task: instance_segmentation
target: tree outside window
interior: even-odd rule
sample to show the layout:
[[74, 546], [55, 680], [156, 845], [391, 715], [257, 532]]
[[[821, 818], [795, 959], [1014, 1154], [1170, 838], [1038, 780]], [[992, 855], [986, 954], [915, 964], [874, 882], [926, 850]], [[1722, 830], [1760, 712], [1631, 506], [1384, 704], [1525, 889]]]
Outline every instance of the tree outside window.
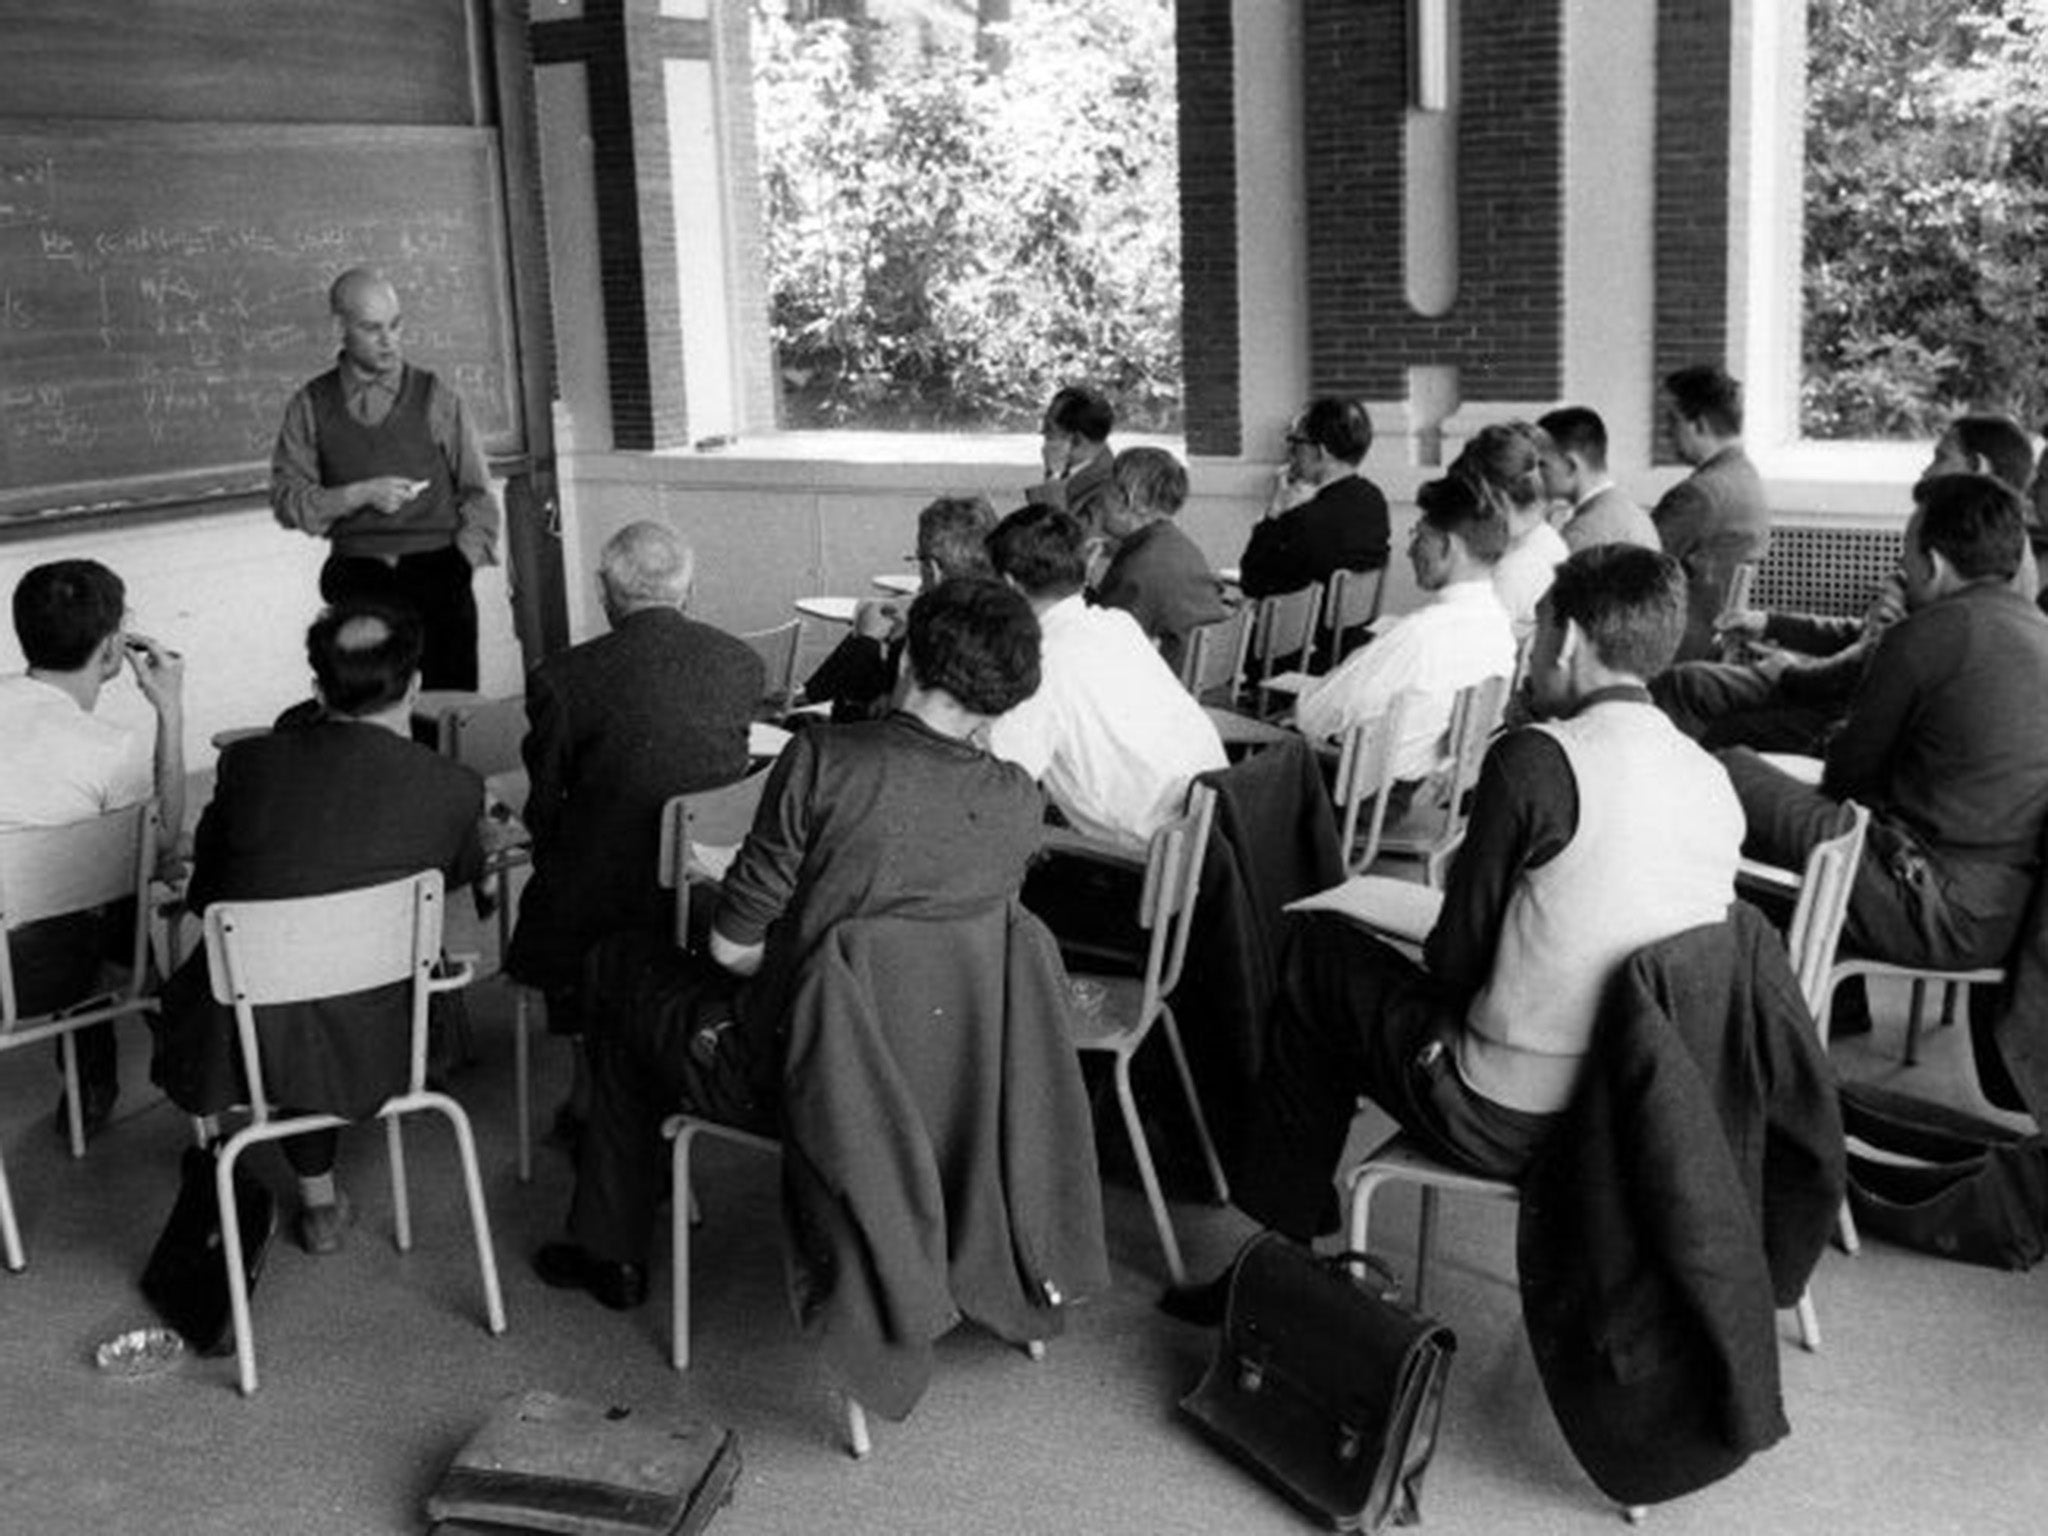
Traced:
[[1970, 409], [2009, 411], [2032, 428], [2048, 420], [2048, 281], [2048, 0], [1809, 0], [1801, 427], [1804, 436], [1823, 438], [1932, 437], [1953, 414]]
[[1111, 396], [1127, 429], [1177, 433], [1182, 406], [1174, 4], [1166, 0], [755, 0], [753, 48], [773, 331], [785, 429], [1034, 430], [1045, 401], [1063, 382], [1088, 381]]

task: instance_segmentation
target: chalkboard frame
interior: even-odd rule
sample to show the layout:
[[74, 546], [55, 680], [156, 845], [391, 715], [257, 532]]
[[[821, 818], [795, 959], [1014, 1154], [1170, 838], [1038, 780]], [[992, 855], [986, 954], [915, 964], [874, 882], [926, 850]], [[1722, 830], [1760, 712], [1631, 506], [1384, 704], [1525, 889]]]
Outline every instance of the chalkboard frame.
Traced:
[[[487, 291], [471, 295], [485, 332], [479, 366], [493, 371], [488, 398], [465, 397], [479, 416], [494, 468], [503, 475], [527, 469], [519, 338], [512, 303], [512, 258], [497, 134], [489, 128], [0, 119], [0, 165], [30, 163], [38, 154], [116, 156], [127, 169], [118, 189], [96, 188], [95, 199], [131, 197], [141, 222], [175, 222], [179, 187], [191, 184], [195, 166], [277, 167], [280, 184], [312, 157], [342, 183], [401, 157], [408, 170], [474, 217], [463, 226], [481, 242], [480, 253], [461, 270], [465, 279], [481, 280]], [[268, 482], [268, 449], [259, 456], [207, 463], [168, 461], [161, 470], [102, 477], [64, 475], [0, 485], [0, 538], [18, 537], [81, 520], [128, 520], [244, 507], [265, 500]], [[307, 266], [304, 312], [293, 319], [320, 343], [292, 353], [292, 379], [277, 371], [259, 373], [255, 382], [274, 384], [276, 399], [247, 406], [246, 428], [273, 430], [293, 386], [325, 368], [332, 356], [332, 329], [319, 294], [335, 271], [363, 257], [342, 243]], [[367, 187], [347, 207], [320, 210], [337, 223], [369, 218]], [[448, 363], [414, 341], [415, 360], [427, 368]], [[405, 195], [418, 199], [421, 184], [409, 182]]]

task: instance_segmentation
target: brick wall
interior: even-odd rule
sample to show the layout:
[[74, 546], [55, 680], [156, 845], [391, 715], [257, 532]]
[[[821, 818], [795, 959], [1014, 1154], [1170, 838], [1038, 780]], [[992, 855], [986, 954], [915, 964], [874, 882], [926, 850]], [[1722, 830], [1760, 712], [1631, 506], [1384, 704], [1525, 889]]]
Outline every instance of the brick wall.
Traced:
[[1237, 192], [1231, 0], [1179, 0], [1177, 23], [1183, 306], [1184, 429], [1190, 454], [1234, 456], [1241, 448]]
[[[1729, 190], [1733, 37], [1732, 0], [1659, 0], [1657, 11], [1654, 234], [1654, 376], [1646, 385], [1654, 393], [1659, 379], [1676, 368], [1699, 362], [1726, 363], [1728, 352]], [[1655, 463], [1676, 462], [1667, 430], [1659, 423], [1653, 453]]]
[[1460, 18], [1457, 152], [1458, 288], [1451, 310], [1436, 318], [1418, 315], [1407, 302], [1403, 254], [1404, 115], [1407, 97], [1406, 0], [1305, 0], [1303, 103], [1305, 116], [1311, 381], [1313, 390], [1402, 399], [1410, 365], [1455, 365], [1463, 399], [1545, 400], [1557, 397], [1562, 377], [1563, 138], [1562, 11], [1560, 0], [1464, 0]]

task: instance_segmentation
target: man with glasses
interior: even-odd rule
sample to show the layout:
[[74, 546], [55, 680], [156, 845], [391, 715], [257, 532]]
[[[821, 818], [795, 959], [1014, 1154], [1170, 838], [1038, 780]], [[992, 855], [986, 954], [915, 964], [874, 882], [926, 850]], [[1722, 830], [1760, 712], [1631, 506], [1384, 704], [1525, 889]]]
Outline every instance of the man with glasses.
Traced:
[[1262, 519], [1254, 529], [1240, 559], [1240, 583], [1245, 595], [1252, 598], [1293, 591], [1312, 583], [1323, 583], [1339, 570], [1377, 570], [1387, 565], [1390, 543], [1388, 507], [1384, 495], [1360, 470], [1374, 437], [1369, 416], [1361, 401], [1323, 396], [1310, 402], [1287, 429], [1287, 458]]

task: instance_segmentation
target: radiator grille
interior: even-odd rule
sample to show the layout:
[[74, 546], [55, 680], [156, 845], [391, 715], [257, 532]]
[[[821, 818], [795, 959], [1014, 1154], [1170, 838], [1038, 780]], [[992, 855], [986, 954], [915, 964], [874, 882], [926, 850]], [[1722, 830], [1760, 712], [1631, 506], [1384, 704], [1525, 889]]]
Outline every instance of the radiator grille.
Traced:
[[1885, 529], [1778, 525], [1772, 531], [1770, 550], [1758, 574], [1752, 593], [1752, 605], [1766, 610], [1841, 616], [1861, 615], [1874, 591], [1896, 567], [1901, 546], [1901, 533]]

